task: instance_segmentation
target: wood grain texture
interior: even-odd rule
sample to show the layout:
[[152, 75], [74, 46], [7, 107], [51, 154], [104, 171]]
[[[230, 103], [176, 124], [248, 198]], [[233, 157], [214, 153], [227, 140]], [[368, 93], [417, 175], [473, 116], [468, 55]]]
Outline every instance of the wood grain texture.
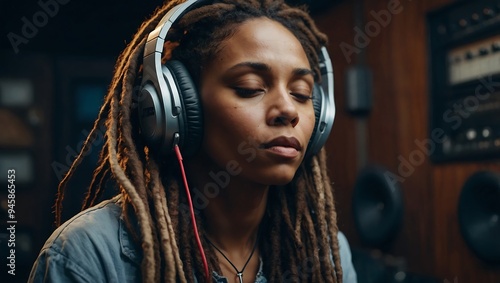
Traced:
[[[445, 281], [493, 283], [500, 283], [500, 267], [488, 265], [477, 258], [466, 245], [460, 233], [457, 214], [458, 198], [465, 180], [474, 173], [480, 170], [500, 171], [499, 161], [459, 163], [436, 165], [430, 162], [425, 146], [418, 146], [428, 139], [429, 109], [426, 13], [454, 1], [448, 0], [398, 1], [403, 11], [393, 14], [389, 24], [372, 37], [366, 48], [366, 63], [373, 72], [373, 109], [367, 120], [368, 144], [368, 163], [382, 165], [401, 178], [399, 183], [404, 195], [405, 209], [403, 226], [387, 253], [406, 258], [409, 271], [433, 276]], [[334, 62], [337, 112], [333, 133], [327, 144], [327, 149], [330, 155], [329, 164], [332, 178], [335, 182], [337, 204], [340, 227], [346, 234], [352, 246], [356, 248], [362, 247], [354, 225], [351, 211], [352, 193], [356, 178], [358, 165], [356, 161], [356, 119], [346, 113], [344, 73], [353, 62], [348, 63], [339, 46], [342, 41], [354, 45], [355, 27], [352, 1], [344, 1], [315, 18], [319, 28], [327, 33], [330, 39], [329, 50]], [[389, 0], [364, 1], [364, 13], [365, 24], [375, 20], [374, 14], [387, 9]]]

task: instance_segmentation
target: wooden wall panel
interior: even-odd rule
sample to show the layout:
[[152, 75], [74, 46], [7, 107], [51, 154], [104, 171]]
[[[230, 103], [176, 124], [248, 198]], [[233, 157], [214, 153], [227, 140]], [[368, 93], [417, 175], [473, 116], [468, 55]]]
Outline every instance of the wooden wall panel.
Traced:
[[[466, 162], [437, 165], [430, 162], [427, 152], [416, 144], [426, 141], [429, 132], [427, 38], [425, 15], [429, 12], [452, 2], [452, 0], [402, 1], [377, 0], [364, 2], [363, 15], [366, 23], [374, 20], [373, 14], [387, 9], [389, 3], [398, 4], [402, 9], [400, 13], [393, 14], [390, 23], [371, 38], [366, 48], [366, 63], [373, 72], [373, 109], [367, 120], [367, 135], [368, 163], [382, 165], [401, 178], [399, 183], [402, 188], [405, 204], [404, 223], [401, 231], [387, 252], [407, 259], [409, 271], [433, 276], [448, 282], [473, 282], [500, 283], [500, 267], [488, 265], [478, 259], [466, 245], [459, 231], [457, 212], [458, 198], [463, 184], [468, 177], [478, 170], [488, 170], [500, 172], [500, 162]], [[340, 229], [344, 231], [353, 247], [361, 247], [351, 214], [352, 192], [356, 179], [357, 169], [356, 126], [357, 120], [345, 111], [345, 72], [350, 65], [355, 63], [356, 55], [352, 56], [353, 61], [348, 63], [339, 45], [343, 42], [354, 45], [355, 27], [353, 5], [352, 1], [343, 1], [324, 13], [315, 17], [318, 27], [327, 33], [330, 39], [329, 50], [334, 62], [337, 112], [333, 133], [327, 145], [331, 175], [335, 185]], [[402, 168], [403, 158], [413, 165], [410, 174]]]
[[[394, 108], [389, 111], [382, 103], [373, 105], [382, 111], [379, 116], [372, 116], [370, 130], [372, 139], [370, 140], [371, 152], [385, 152], [378, 150], [380, 144], [375, 136], [380, 119], [388, 119], [396, 121], [396, 125], [391, 125], [391, 131], [395, 137], [390, 144], [395, 147], [386, 150], [394, 155], [385, 157], [374, 155], [374, 160], [380, 160], [387, 163], [389, 169], [400, 178], [399, 184], [403, 192], [405, 205], [405, 211], [402, 230], [394, 246], [394, 253], [398, 255], [404, 255], [408, 262], [408, 266], [411, 271], [422, 273], [432, 272], [433, 257], [428, 253], [433, 250], [432, 227], [429, 223], [433, 213], [433, 207], [431, 201], [433, 197], [433, 192], [430, 188], [429, 162], [426, 153], [415, 145], [415, 141], [425, 140], [427, 135], [427, 95], [425, 53], [425, 23], [422, 2], [410, 2], [402, 1], [398, 9], [399, 13], [392, 16], [392, 20], [387, 28], [387, 35], [382, 38], [381, 48], [389, 50], [389, 55], [382, 64], [387, 65], [386, 69], [389, 80], [375, 81], [374, 85], [376, 98], [386, 96], [385, 100], [394, 101], [389, 105]], [[368, 51], [368, 61], [374, 72], [378, 72], [379, 58], [377, 47]], [[387, 1], [377, 1], [386, 4], [375, 8], [377, 12], [386, 6]], [[389, 84], [390, 89], [379, 89], [379, 85]], [[377, 61], [372, 63], [372, 57]]]

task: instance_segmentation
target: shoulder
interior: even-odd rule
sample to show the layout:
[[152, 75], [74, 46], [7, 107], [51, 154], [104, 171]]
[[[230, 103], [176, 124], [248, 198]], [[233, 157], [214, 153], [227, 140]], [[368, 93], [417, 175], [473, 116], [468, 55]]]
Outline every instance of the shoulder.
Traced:
[[349, 259], [351, 258], [351, 256], [350, 247], [347, 239], [343, 233], [339, 231], [337, 235], [338, 240], [339, 244], [339, 248], [341, 256], [341, 257], [345, 257]]
[[95, 206], [87, 209], [79, 213], [64, 223], [57, 229], [53, 233], [46, 242], [41, 251], [52, 248], [63, 253], [70, 252], [75, 252], [75, 250], [86, 249], [85, 244], [91, 244], [95, 246], [101, 244], [117, 241], [120, 223], [121, 211], [120, 198], [114, 198], [102, 202]]
[[343, 233], [339, 231], [337, 236], [338, 238], [340, 258], [342, 267], [343, 275], [343, 283], [357, 283], [357, 275], [352, 262], [352, 257], [350, 247], [347, 239]]
[[[41, 282], [39, 278], [49, 279], [53, 282], [91, 282], [95, 279], [102, 279], [111, 275], [119, 277], [126, 274], [140, 263], [135, 256], [137, 250], [124, 226], [122, 218], [121, 200], [118, 196], [79, 213], [55, 230], [44, 245], [34, 265], [30, 279], [34, 282]], [[71, 279], [64, 277], [71, 275]], [[54, 278], [63, 278], [58, 281]]]

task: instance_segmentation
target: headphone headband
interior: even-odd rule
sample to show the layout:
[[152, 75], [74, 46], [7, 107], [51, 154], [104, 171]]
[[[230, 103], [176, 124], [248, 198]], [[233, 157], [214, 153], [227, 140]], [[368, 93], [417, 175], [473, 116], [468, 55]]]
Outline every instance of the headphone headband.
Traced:
[[166, 13], [157, 25], [157, 26], [153, 31], [149, 33], [147, 40], [146, 47], [144, 53], [144, 57], [145, 57], [154, 52], [158, 52], [161, 54], [163, 50], [164, 41], [168, 32], [173, 24], [178, 18], [182, 17], [185, 13], [194, 8], [201, 6], [206, 1], [200, 0], [189, 0], [185, 2], [174, 7]]

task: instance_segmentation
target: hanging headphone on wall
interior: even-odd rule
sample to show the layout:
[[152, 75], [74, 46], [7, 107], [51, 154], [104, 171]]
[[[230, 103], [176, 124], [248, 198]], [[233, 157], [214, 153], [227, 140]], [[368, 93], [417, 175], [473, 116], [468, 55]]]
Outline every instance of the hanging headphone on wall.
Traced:
[[[210, 1], [190, 0], [171, 9], [162, 19], [157, 26], [148, 36], [143, 59], [143, 75], [138, 110], [141, 132], [149, 147], [161, 154], [168, 155], [173, 154], [173, 147], [177, 144], [186, 156], [194, 155], [201, 145], [203, 133], [203, 120], [202, 107], [196, 86], [184, 65], [180, 61], [171, 60], [163, 65], [161, 61], [165, 38], [172, 25], [186, 13], [191, 10], [199, 7]], [[322, 47], [319, 56], [322, 84], [315, 83], [313, 91], [313, 105], [315, 113], [315, 127], [306, 152], [308, 156], [316, 154], [324, 145], [331, 131], [335, 115], [333, 68], [326, 47]]]

